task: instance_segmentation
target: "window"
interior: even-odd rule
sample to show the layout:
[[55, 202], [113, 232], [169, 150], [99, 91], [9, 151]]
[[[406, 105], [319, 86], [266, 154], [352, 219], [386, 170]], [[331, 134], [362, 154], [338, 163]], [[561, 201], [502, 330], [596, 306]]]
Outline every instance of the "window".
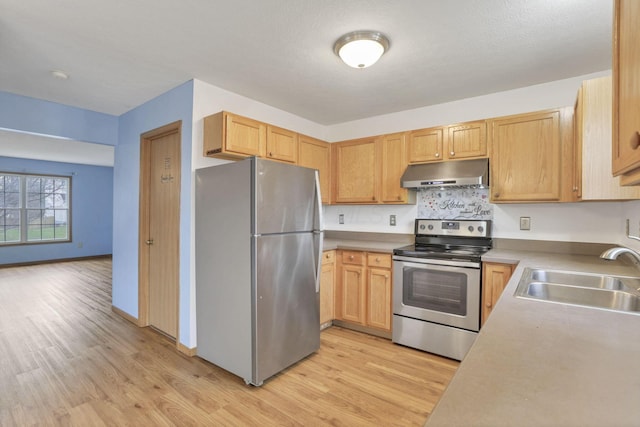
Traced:
[[70, 202], [71, 190], [69, 177], [14, 174], [0, 173], [0, 244], [9, 244], [32, 243], [59, 241], [70, 241]]

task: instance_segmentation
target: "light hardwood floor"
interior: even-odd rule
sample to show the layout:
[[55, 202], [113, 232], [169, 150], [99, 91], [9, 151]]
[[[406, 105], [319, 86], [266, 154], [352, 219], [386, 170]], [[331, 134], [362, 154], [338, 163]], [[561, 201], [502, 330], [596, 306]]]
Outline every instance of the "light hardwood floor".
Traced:
[[323, 331], [318, 352], [267, 381], [259, 388], [245, 385], [243, 380], [197, 357], [188, 357], [176, 351], [174, 343], [153, 330], [137, 327], [111, 311], [111, 259], [96, 259], [31, 266], [0, 268], [0, 426], [58, 425], [131, 425], [288, 426], [365, 426], [417, 426], [422, 425], [457, 368], [457, 362], [393, 344], [387, 340], [336, 327]]

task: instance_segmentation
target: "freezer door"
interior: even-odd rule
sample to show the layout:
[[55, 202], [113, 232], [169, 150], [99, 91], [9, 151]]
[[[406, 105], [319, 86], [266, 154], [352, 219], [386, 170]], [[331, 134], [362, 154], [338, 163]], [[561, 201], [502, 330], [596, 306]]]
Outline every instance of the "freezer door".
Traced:
[[255, 165], [254, 186], [255, 190], [253, 234], [268, 234], [288, 232], [312, 231], [317, 220], [317, 209], [315, 200], [317, 196], [315, 170], [298, 166], [262, 159], [254, 158]]
[[319, 303], [315, 280], [314, 233], [296, 233], [255, 237], [256, 259], [257, 263], [255, 271], [255, 302], [254, 373], [253, 384], [258, 385], [268, 378], [319, 349], [320, 340]]

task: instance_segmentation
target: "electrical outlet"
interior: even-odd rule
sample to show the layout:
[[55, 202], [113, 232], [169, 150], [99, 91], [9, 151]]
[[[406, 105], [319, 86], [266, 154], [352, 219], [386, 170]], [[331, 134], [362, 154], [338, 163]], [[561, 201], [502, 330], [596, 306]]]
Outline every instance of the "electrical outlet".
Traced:
[[530, 230], [531, 225], [531, 221], [530, 217], [520, 217], [520, 230]]
[[390, 226], [396, 226], [396, 215], [390, 215]]
[[344, 214], [339, 214], [339, 224], [344, 224]]

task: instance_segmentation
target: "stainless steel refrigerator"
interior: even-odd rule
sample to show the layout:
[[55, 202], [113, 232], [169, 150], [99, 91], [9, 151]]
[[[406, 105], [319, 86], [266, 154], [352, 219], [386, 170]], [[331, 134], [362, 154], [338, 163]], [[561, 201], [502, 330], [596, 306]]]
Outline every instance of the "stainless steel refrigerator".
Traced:
[[241, 161], [200, 169], [196, 173], [195, 225], [197, 355], [243, 378], [247, 384], [262, 385], [263, 381], [318, 350], [320, 345], [319, 300], [319, 282], [323, 233], [319, 181], [315, 170], [253, 157]]

